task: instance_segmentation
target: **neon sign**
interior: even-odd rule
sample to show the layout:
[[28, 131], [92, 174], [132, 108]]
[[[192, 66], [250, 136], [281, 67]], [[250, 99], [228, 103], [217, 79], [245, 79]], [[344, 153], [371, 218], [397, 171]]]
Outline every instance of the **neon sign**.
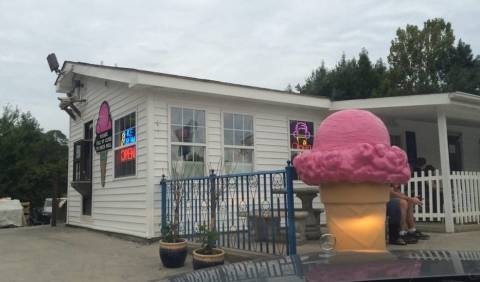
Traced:
[[136, 159], [136, 146], [132, 146], [128, 147], [120, 149], [120, 161], [123, 162], [134, 160]]
[[313, 122], [299, 121], [290, 121], [290, 145], [292, 149], [296, 149], [305, 150], [311, 149], [313, 145]]
[[136, 141], [136, 133], [135, 128], [127, 128], [129, 129], [125, 129], [121, 134], [121, 139], [120, 146], [126, 146], [124, 145], [134, 144]]

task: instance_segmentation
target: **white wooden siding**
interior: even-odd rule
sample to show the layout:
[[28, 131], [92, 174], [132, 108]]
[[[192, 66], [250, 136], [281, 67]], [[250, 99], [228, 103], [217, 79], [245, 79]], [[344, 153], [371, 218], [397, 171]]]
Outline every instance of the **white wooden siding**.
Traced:
[[[289, 120], [302, 120], [313, 121], [315, 129], [329, 112], [251, 102], [226, 98], [220, 99], [198, 93], [189, 94], [162, 89], [148, 88], [129, 88], [124, 84], [94, 79], [84, 80], [85, 87], [82, 91], [82, 97], [87, 99], [87, 104], [80, 106], [83, 116], [79, 121], [71, 121], [69, 158], [72, 159], [74, 142], [83, 138], [83, 127], [85, 122], [94, 120], [94, 129], [100, 103], [105, 100], [109, 102], [113, 121], [133, 111], [137, 111], [137, 176], [113, 179], [113, 170], [114, 150], [109, 151], [108, 155], [106, 185], [103, 189], [100, 184], [99, 155], [94, 152], [93, 165], [93, 195], [92, 216], [81, 216], [81, 196], [69, 186], [68, 224], [129, 234], [148, 238], [160, 235], [160, 181], [163, 174], [169, 175], [170, 145], [169, 108], [175, 106], [205, 110], [206, 126], [206, 138], [205, 173], [210, 169], [221, 170], [223, 159], [223, 112], [248, 114], [254, 116], [254, 170], [270, 170], [283, 168], [290, 158], [289, 137]], [[440, 167], [438, 153], [438, 142], [435, 124], [400, 120], [395, 130], [403, 135], [408, 130], [416, 132], [418, 155], [424, 157], [436, 167]], [[480, 129], [451, 126], [449, 130], [462, 133], [464, 150], [464, 165], [466, 169], [478, 170], [480, 165]], [[314, 208], [322, 207], [318, 196], [314, 201]], [[69, 160], [69, 182], [72, 178], [72, 164]], [[307, 186], [300, 181], [294, 181], [295, 187]], [[295, 199], [295, 206], [300, 208], [300, 201]]]
[[81, 80], [85, 85], [80, 95], [88, 101], [79, 107], [82, 113], [82, 117], [76, 121], [71, 120], [70, 123], [68, 175], [69, 183], [72, 179], [73, 142], [84, 138], [84, 124], [93, 119], [95, 128], [100, 105], [105, 99], [109, 104], [113, 121], [131, 112], [136, 111], [137, 153], [136, 176], [114, 179], [114, 149], [108, 151], [105, 187], [101, 187], [100, 178], [100, 165], [99, 154], [93, 152], [92, 177], [92, 216], [81, 215], [81, 196], [69, 185], [68, 190], [68, 224], [82, 226], [100, 230], [123, 233], [137, 236], [146, 237], [147, 230], [146, 209], [147, 144], [146, 127], [147, 117], [145, 97], [141, 92], [131, 90], [124, 84], [90, 78]]
[[[183, 93], [173, 93], [166, 90], [150, 90], [154, 103], [151, 118], [155, 132], [153, 141], [155, 150], [154, 155], [154, 216], [153, 227], [156, 236], [160, 236], [160, 204], [161, 198], [159, 185], [162, 174], [168, 174], [170, 156], [169, 107], [181, 105], [186, 108], [202, 109], [206, 111], [206, 151], [205, 162], [207, 170], [221, 168], [223, 160], [223, 112], [238, 113], [253, 115], [254, 119], [254, 170], [270, 170], [283, 168], [290, 157], [289, 140], [289, 119], [314, 121], [316, 127], [326, 114], [325, 112], [316, 111], [257, 103], [253, 103], [239, 100], [216, 99], [198, 94], [190, 95]], [[317, 198], [316, 207], [321, 203]], [[304, 185], [300, 181], [294, 185]], [[295, 202], [300, 208], [300, 200]]]

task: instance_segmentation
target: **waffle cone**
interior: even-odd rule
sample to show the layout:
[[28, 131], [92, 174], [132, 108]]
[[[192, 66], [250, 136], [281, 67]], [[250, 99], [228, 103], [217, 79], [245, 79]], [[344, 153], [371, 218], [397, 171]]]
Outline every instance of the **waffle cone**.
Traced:
[[385, 184], [367, 183], [328, 183], [322, 185], [320, 189], [321, 199], [325, 207], [328, 228], [330, 233], [334, 235], [336, 239], [335, 249], [339, 251], [386, 251], [385, 232], [386, 204], [389, 199], [389, 186]]
[[105, 185], [106, 174], [107, 160], [107, 151], [104, 151], [100, 153], [100, 163], [101, 181], [101, 186], [104, 187]]

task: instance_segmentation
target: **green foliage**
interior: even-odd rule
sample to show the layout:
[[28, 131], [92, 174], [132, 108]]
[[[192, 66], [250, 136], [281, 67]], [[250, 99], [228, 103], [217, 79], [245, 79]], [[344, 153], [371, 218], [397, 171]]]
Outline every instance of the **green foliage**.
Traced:
[[358, 60], [355, 58], [349, 59], [343, 54], [340, 60], [332, 70], [328, 70], [325, 66], [323, 62], [320, 67], [313, 71], [306, 81], [304, 85], [296, 87], [299, 92], [303, 94], [328, 97], [332, 100], [361, 99], [370, 97], [381, 92], [382, 82], [386, 75], [386, 67], [383, 62], [379, 59], [373, 66], [366, 50], [362, 48]]
[[407, 25], [404, 29], [400, 28], [396, 31], [396, 36], [391, 42], [390, 53], [388, 57], [388, 66], [380, 59], [373, 65], [366, 50], [362, 49], [357, 58], [347, 59], [344, 54], [333, 69], [327, 69], [323, 63], [306, 78], [304, 85], [297, 85], [296, 90], [303, 94], [328, 97], [332, 100], [359, 99], [374, 97], [420, 94], [459, 91], [480, 95], [480, 56], [474, 56], [469, 45], [459, 40], [457, 46], [454, 45], [455, 38], [451, 24], [441, 19], [433, 19], [425, 22], [422, 29], [414, 25]]
[[66, 136], [58, 130], [54, 130], [44, 133], [35, 118], [29, 113], [22, 113], [17, 109], [13, 109], [7, 106], [3, 110], [2, 116], [0, 118], [0, 156], [2, 156], [2, 162], [0, 162], [0, 197], [10, 197], [18, 199], [22, 201], [30, 201], [36, 207], [43, 205], [44, 199], [51, 196], [52, 187], [56, 178], [60, 194], [66, 192], [67, 182], [67, 167], [68, 149]]
[[161, 231], [162, 233], [162, 239], [164, 242], [171, 243], [175, 243], [180, 241], [178, 235], [178, 227], [173, 224], [168, 224], [167, 226], [163, 227]]
[[449, 70], [446, 78], [447, 84], [447, 91], [461, 91], [480, 95], [480, 56], [477, 55], [474, 59], [470, 46], [461, 40], [459, 40], [454, 53], [451, 59], [451, 63], [449, 65]]
[[407, 25], [405, 29], [398, 28], [396, 38], [391, 42], [390, 53], [388, 60], [391, 67], [393, 82], [397, 91], [408, 94], [415, 93], [431, 93], [443, 91], [447, 83], [447, 78], [450, 65], [455, 52], [454, 43], [455, 39], [452, 28], [450, 23], [445, 23], [444, 19], [433, 19], [424, 23], [423, 30], [413, 25]]
[[203, 254], [213, 254], [213, 248], [216, 248], [216, 242], [219, 238], [219, 234], [215, 230], [211, 230], [205, 225], [200, 225], [199, 227], [199, 231], [197, 235], [198, 240], [197, 241], [201, 243], [202, 251]]

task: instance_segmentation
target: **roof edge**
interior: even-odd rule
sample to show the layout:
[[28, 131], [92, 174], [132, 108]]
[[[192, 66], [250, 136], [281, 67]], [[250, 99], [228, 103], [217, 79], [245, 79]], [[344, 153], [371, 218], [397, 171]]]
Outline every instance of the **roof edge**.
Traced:
[[[125, 71], [129, 71], [147, 74], [156, 75], [167, 77], [197, 81], [224, 85], [255, 89], [260, 90], [276, 92], [286, 94], [301, 95], [301, 94], [293, 92], [294, 93], [282, 90], [264, 87], [254, 86], [236, 83], [233, 83], [216, 80], [200, 78], [195, 77], [178, 75], [166, 73], [144, 70], [140, 69], [123, 67], [104, 65], [94, 64], [90, 63], [69, 61], [68, 60], [63, 62], [62, 69], [63, 72], [68, 63], [69, 64], [75, 65], [75, 64], [79, 65], [109, 69], [116, 70]], [[58, 80], [58, 77], [55, 83], [56, 84]], [[307, 96], [306, 94], [301, 96]], [[310, 97], [315, 97], [314, 95]]]

